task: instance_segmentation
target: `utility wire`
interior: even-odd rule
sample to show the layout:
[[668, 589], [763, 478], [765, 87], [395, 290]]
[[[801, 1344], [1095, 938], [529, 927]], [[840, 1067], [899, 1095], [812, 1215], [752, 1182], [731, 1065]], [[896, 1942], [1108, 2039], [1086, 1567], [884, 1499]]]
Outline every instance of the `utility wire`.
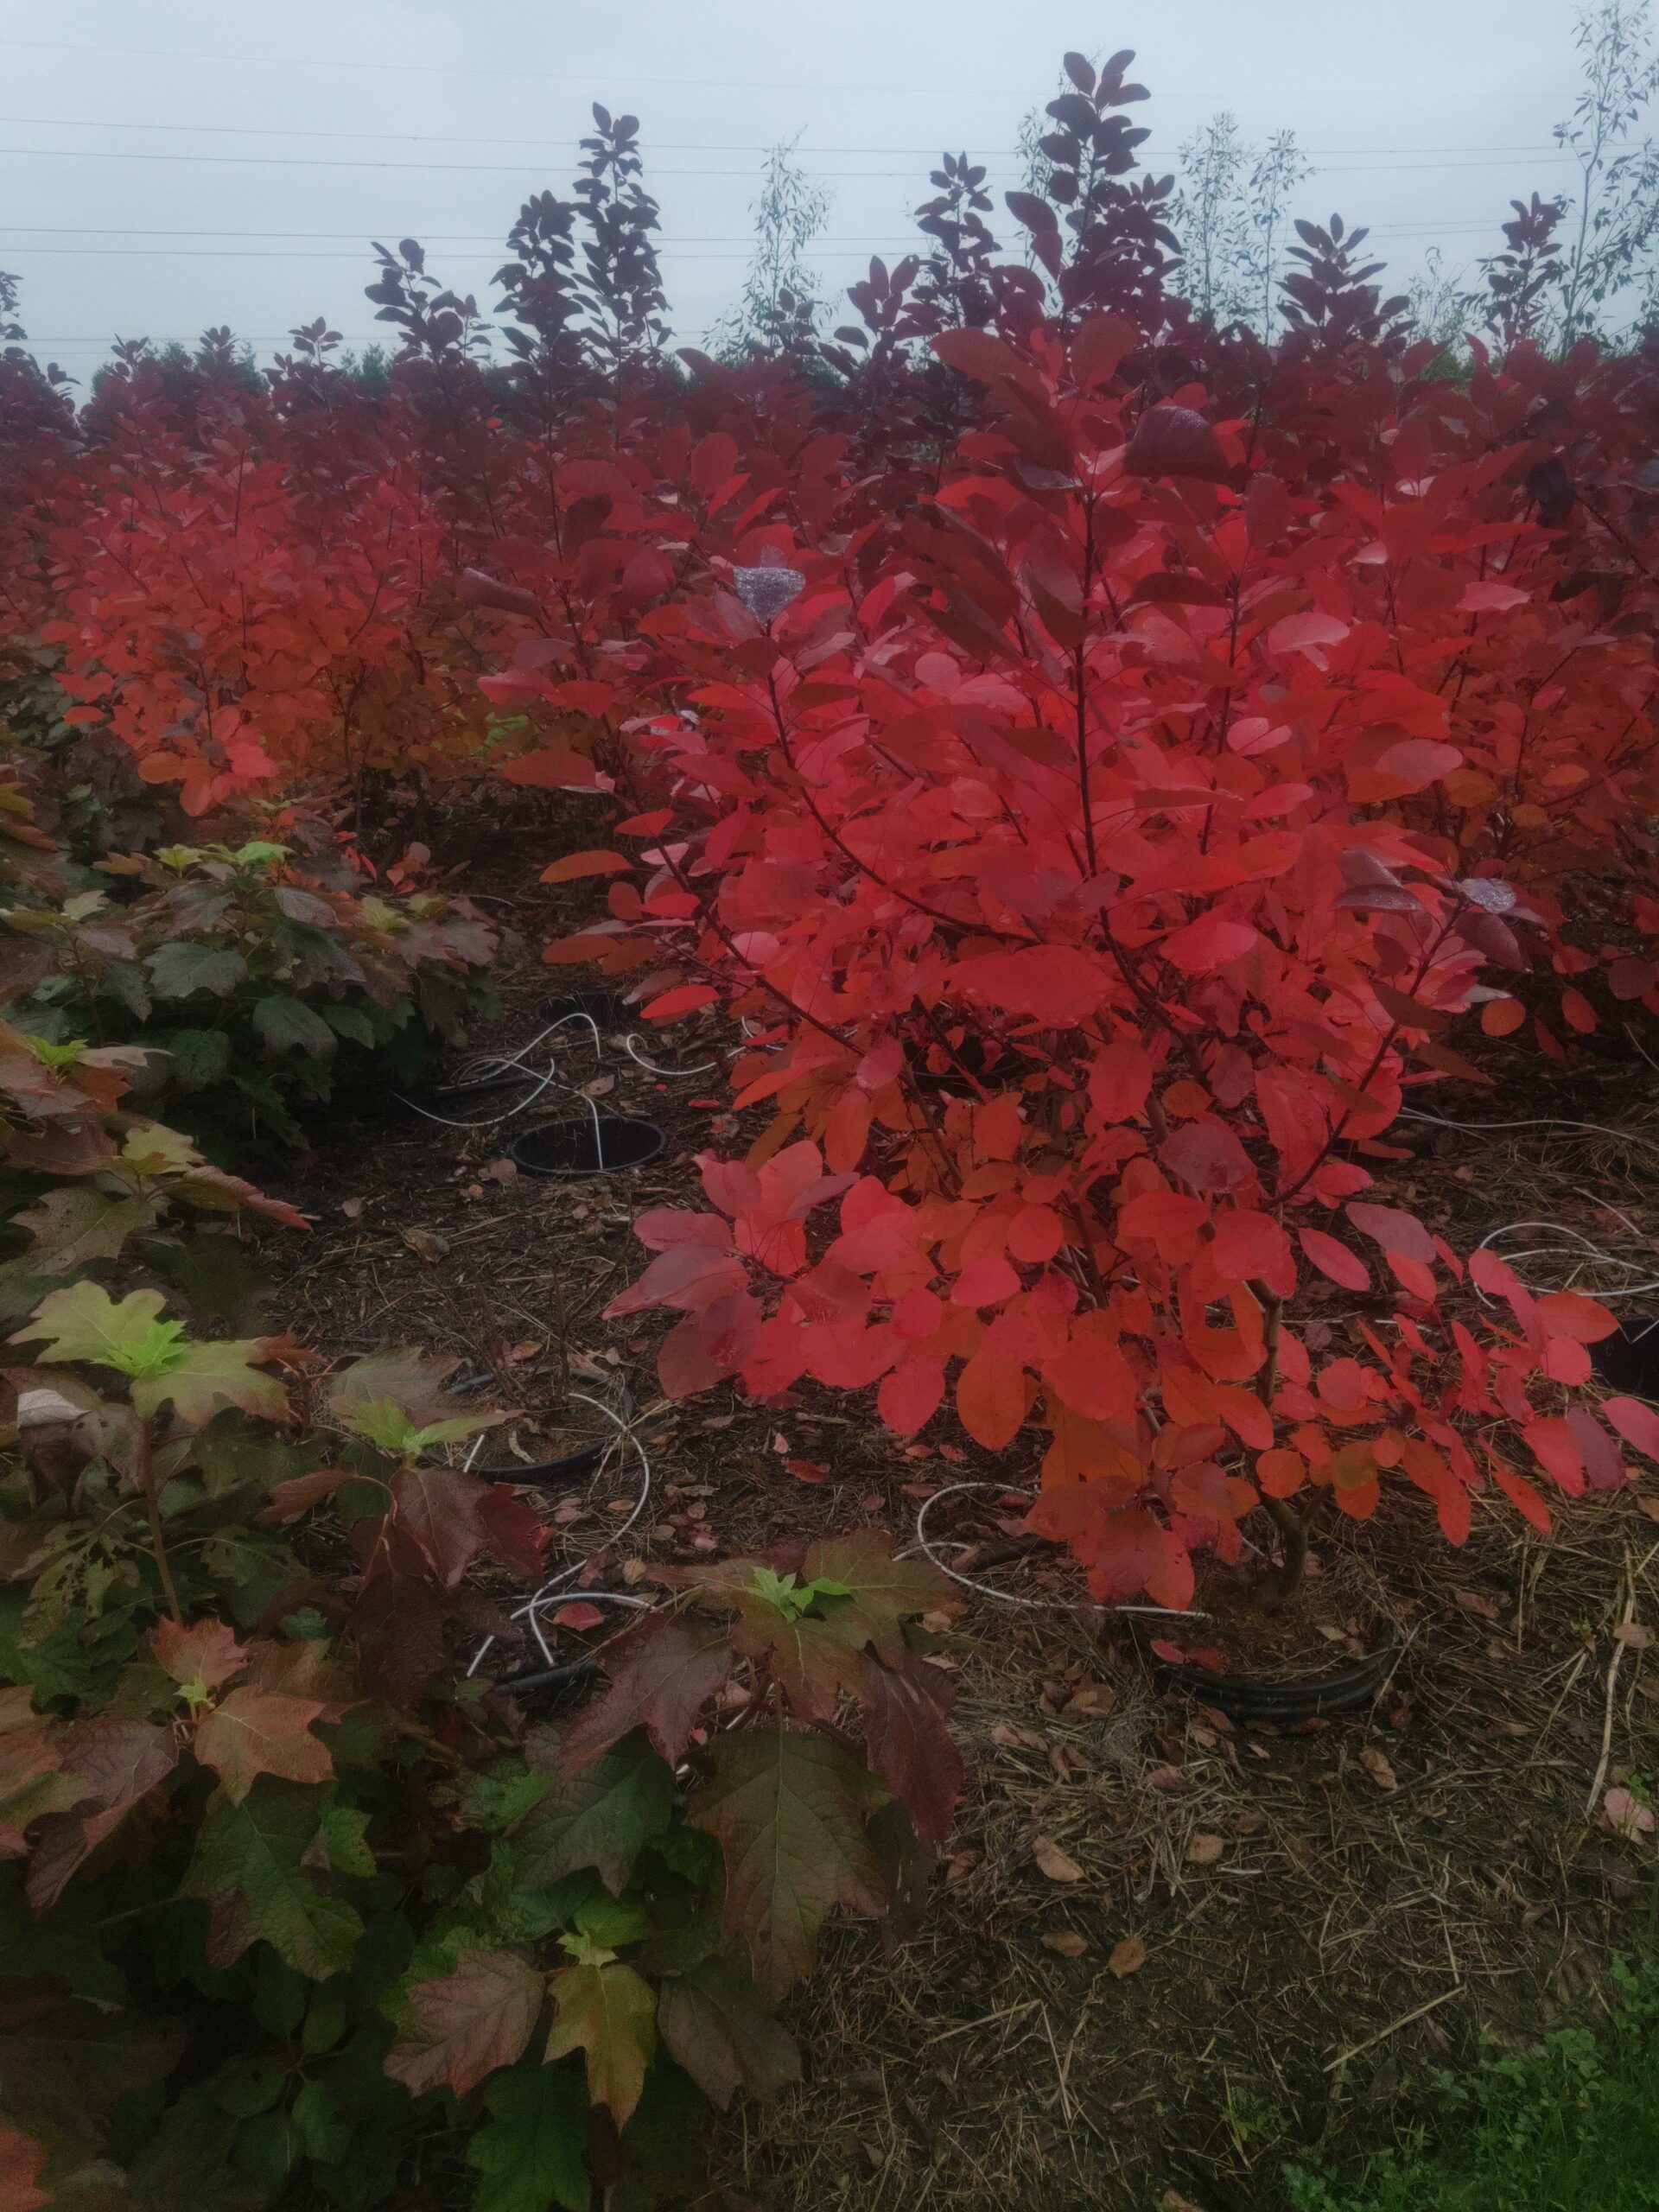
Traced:
[[[54, 147], [3, 147], [0, 153], [32, 159], [52, 158], [216, 165], [411, 172], [433, 175], [480, 174], [523, 175], [529, 163], [428, 162], [311, 156], [261, 156]], [[1365, 161], [1343, 161], [1323, 167], [1320, 175], [1357, 173], [1408, 174], [1511, 167], [1522, 156], [1484, 156], [1395, 163]], [[912, 177], [912, 170], [805, 170], [803, 174], [818, 180], [849, 181], [867, 178], [875, 181]], [[653, 165], [646, 171], [647, 177], [738, 177], [753, 181], [752, 169], [664, 168]], [[1573, 162], [1573, 156], [1560, 154], [1525, 156], [1531, 162]], [[1175, 158], [1166, 151], [1141, 160]]]
[[[429, 145], [501, 144], [525, 145], [563, 152], [578, 149], [579, 137], [558, 139], [513, 138], [498, 131], [486, 134], [367, 133], [348, 127], [327, 130], [302, 126], [243, 126], [102, 118], [0, 116], [0, 126], [113, 130], [235, 137], [270, 136], [348, 139], [359, 143]], [[1351, 156], [1404, 156], [1547, 155], [1562, 159], [1553, 142], [1508, 145], [1299, 148], [1310, 157]], [[800, 149], [810, 155], [867, 155], [932, 158], [944, 150], [954, 154], [973, 149], [864, 145], [861, 146], [812, 146]], [[652, 142], [658, 151], [770, 154], [773, 145], [736, 143]], [[1021, 149], [999, 148], [980, 150], [981, 159], [1018, 159]], [[1155, 158], [1178, 158], [1179, 149], [1147, 148], [1146, 154]]]

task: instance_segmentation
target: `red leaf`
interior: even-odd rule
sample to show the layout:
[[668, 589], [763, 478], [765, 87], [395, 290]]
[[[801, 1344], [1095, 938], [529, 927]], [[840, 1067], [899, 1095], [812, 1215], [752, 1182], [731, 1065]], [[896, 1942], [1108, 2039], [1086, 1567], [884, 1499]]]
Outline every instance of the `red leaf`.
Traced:
[[1166, 936], [1159, 948], [1164, 957], [1185, 974], [1205, 974], [1230, 963], [1254, 950], [1262, 941], [1257, 931], [1249, 924], [1212, 910]]
[[1565, 1419], [1550, 1416], [1530, 1420], [1522, 1424], [1522, 1433], [1540, 1465], [1569, 1496], [1580, 1496], [1586, 1484], [1580, 1446]]
[[1535, 1487], [1495, 1458], [1490, 1458], [1489, 1463], [1493, 1478], [1498, 1487], [1529, 1522], [1541, 1533], [1547, 1535], [1551, 1532], [1551, 1518], [1547, 1504]]
[[570, 854], [556, 861], [543, 871], [540, 879], [543, 883], [555, 884], [601, 874], [626, 872], [633, 864], [625, 856], [613, 851], [595, 849]]
[[1027, 1386], [1023, 1367], [979, 1351], [968, 1361], [956, 1380], [956, 1402], [958, 1417], [969, 1435], [988, 1450], [1000, 1451], [1012, 1442], [1025, 1420], [1027, 1406]]
[[882, 1380], [878, 1393], [878, 1411], [885, 1425], [899, 1435], [910, 1435], [923, 1427], [937, 1409], [944, 1395], [945, 1375], [943, 1359], [918, 1355], [899, 1363]]
[[927, 1842], [940, 1846], [948, 1837], [964, 1780], [964, 1762], [946, 1723], [955, 1689], [950, 1677], [917, 1652], [906, 1651], [897, 1669], [888, 1669], [868, 1651], [861, 1662], [861, 1688], [865, 1717], [866, 1747], [871, 1770], [901, 1800], [918, 1833]]
[[1223, 1210], [1216, 1215], [1211, 1258], [1217, 1272], [1224, 1280], [1237, 1281], [1281, 1274], [1294, 1264], [1289, 1242], [1280, 1224], [1266, 1214], [1242, 1210]]
[[512, 2065], [527, 2048], [543, 2010], [546, 1993], [544, 1977], [514, 1952], [479, 1948], [465, 1952], [451, 1974], [416, 1984], [408, 1993], [408, 2007], [419, 2031], [419, 2040], [398, 2043], [385, 2059], [385, 2070], [416, 2096], [442, 2084], [462, 2096], [500, 2068]]
[[1128, 1200], [1121, 1210], [1116, 1222], [1119, 1239], [1151, 1240], [1190, 1236], [1207, 1220], [1209, 1210], [1204, 1199], [1170, 1192], [1153, 1192]]
[[1187, 477], [1216, 483], [1226, 482], [1232, 470], [1213, 427], [1201, 416], [1188, 408], [1162, 404], [1147, 410], [1138, 423], [1125, 454], [1124, 467], [1130, 473], [1149, 477]]
[[679, 1764], [702, 1709], [724, 1682], [732, 1662], [728, 1632], [701, 1622], [647, 1619], [602, 1648], [598, 1657], [610, 1680], [607, 1688], [582, 1709], [563, 1737], [560, 1764], [573, 1777], [634, 1728], [643, 1726], [655, 1750], [672, 1766]]
[[1605, 1400], [1599, 1409], [1623, 1439], [1649, 1459], [1659, 1464], [1659, 1414], [1652, 1408], [1630, 1396], [1619, 1395]]
[[1105, 990], [1105, 969], [1096, 957], [1075, 948], [1043, 946], [971, 957], [958, 962], [953, 974], [964, 995], [1012, 1012], [1071, 1027], [1086, 1020]]
[[1433, 1236], [1415, 1217], [1398, 1210], [1362, 1202], [1351, 1202], [1344, 1210], [1354, 1226], [1379, 1243], [1387, 1253], [1432, 1266], [1438, 1255]]

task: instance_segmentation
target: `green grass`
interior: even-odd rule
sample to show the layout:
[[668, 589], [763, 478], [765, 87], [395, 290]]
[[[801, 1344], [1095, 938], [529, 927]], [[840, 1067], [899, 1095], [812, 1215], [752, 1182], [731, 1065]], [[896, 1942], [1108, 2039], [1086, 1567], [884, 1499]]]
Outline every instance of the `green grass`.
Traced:
[[1371, 2159], [1352, 2177], [1338, 2179], [1292, 2168], [1284, 2179], [1293, 2212], [1655, 2212], [1659, 2206], [1659, 1966], [1618, 1971], [1613, 2012], [1599, 2028], [1573, 2027], [1553, 2032], [1522, 2056], [1484, 2056], [1470, 2071], [1440, 2083], [1441, 2111], [1434, 2126], [1416, 2128], [1398, 2149]]

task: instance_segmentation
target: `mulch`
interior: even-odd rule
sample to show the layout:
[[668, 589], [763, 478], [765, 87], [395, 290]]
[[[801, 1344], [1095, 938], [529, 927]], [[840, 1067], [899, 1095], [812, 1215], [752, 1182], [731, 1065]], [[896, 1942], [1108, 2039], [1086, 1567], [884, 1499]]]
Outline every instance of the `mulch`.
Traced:
[[[1659, 1619], [1659, 1510], [1650, 1474], [1637, 1491], [1586, 1497], [1543, 1541], [1510, 1512], [1479, 1505], [1470, 1543], [1447, 1549], [1421, 1500], [1393, 1497], [1376, 1523], [1320, 1529], [1314, 1547], [1328, 1576], [1385, 1590], [1404, 1648], [1389, 1687], [1368, 1711], [1277, 1730], [1162, 1693], [1131, 1639], [1089, 1602], [1076, 1568], [1046, 1554], [986, 1567], [982, 1576], [1027, 1605], [972, 1595], [944, 1648], [955, 1662], [970, 1791], [917, 1926], [899, 1931], [840, 1923], [787, 2014], [807, 2053], [808, 2082], [769, 2107], [739, 2105], [717, 2131], [714, 2173], [728, 2198], [794, 2212], [988, 2212], [1008, 2205], [1241, 2212], [1262, 2203], [1287, 2158], [1337, 2154], [1385, 2139], [1442, 2066], [1488, 2035], [1515, 2044], [1604, 2004], [1609, 1962], [1659, 1927], [1656, 1850], [1599, 1827], [1594, 1778], [1659, 1796], [1659, 1656], [1614, 1629]], [[272, 1294], [282, 1323], [342, 1354], [410, 1342], [494, 1371], [505, 1402], [548, 1421], [569, 1361], [627, 1385], [653, 1465], [653, 1497], [615, 1558], [605, 1547], [637, 1493], [620, 1458], [569, 1495], [550, 1498], [561, 1564], [685, 1561], [866, 1523], [906, 1532], [931, 1491], [970, 1478], [1020, 1485], [1033, 1471], [1020, 1447], [995, 1464], [962, 1439], [901, 1445], [863, 1404], [805, 1389], [785, 1407], [749, 1407], [728, 1390], [668, 1407], [653, 1378], [660, 1316], [605, 1322], [601, 1309], [643, 1262], [630, 1223], [645, 1205], [701, 1203], [694, 1154], [738, 1135], [718, 1076], [665, 1083], [631, 1062], [610, 1037], [598, 1073], [601, 1108], [658, 1122], [668, 1137], [660, 1159], [614, 1178], [541, 1182], [494, 1167], [517, 1124], [467, 1137], [387, 1107], [329, 1123], [327, 1147], [283, 1184], [317, 1224]], [[1563, 1080], [1556, 1112], [1640, 1135], [1456, 1135], [1423, 1125], [1419, 1155], [1393, 1170], [1404, 1200], [1466, 1242], [1512, 1218], [1567, 1219], [1605, 1240], [1609, 1196], [1629, 1218], [1624, 1249], [1659, 1251], [1659, 1162], [1643, 1072], [1614, 1065]], [[522, 937], [493, 1045], [533, 1035], [539, 1001], [570, 980], [537, 958], [572, 909], [505, 878], [493, 890]], [[941, 1535], [995, 1545], [1019, 1513], [991, 1489], [944, 1502]], [[590, 1052], [563, 1051], [560, 1077], [594, 1089]], [[1548, 1114], [1536, 1088], [1484, 1118]]]

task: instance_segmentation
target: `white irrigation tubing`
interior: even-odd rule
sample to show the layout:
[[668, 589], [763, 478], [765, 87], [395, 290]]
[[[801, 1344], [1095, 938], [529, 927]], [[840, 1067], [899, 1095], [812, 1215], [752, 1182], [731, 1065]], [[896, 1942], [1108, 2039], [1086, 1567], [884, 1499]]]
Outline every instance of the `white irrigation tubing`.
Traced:
[[688, 1079], [716, 1071], [720, 1065], [718, 1059], [703, 1062], [689, 1068], [671, 1068], [662, 1066], [648, 1058], [637, 1048], [637, 1033], [630, 1033], [622, 1039], [623, 1049], [635, 1064], [654, 1076], [673, 1080]]
[[543, 1068], [525, 1065], [531, 1054], [558, 1029], [573, 1022], [585, 1022], [591, 1032], [596, 1063], [602, 1058], [602, 1046], [597, 1023], [585, 1012], [575, 1011], [546, 1026], [514, 1054], [479, 1054], [461, 1064], [454, 1088], [516, 1071], [534, 1086], [528, 1096], [518, 1099], [498, 1114], [474, 1120], [460, 1120], [432, 1111], [403, 1093], [393, 1094], [402, 1104], [422, 1117], [444, 1127], [467, 1131], [491, 1128], [523, 1113], [537, 1102], [550, 1088], [568, 1088], [558, 1084], [556, 1062], [550, 1052]]
[[1472, 1122], [1453, 1121], [1418, 1109], [1401, 1108], [1400, 1117], [1432, 1124], [1456, 1133], [1498, 1133], [1531, 1128], [1558, 1128], [1605, 1135], [1619, 1141], [1659, 1148], [1659, 1140], [1635, 1131], [1567, 1118], [1548, 1116], [1500, 1122]]
[[[545, 1660], [551, 1665], [553, 1656], [542, 1630], [538, 1614], [550, 1606], [581, 1602], [607, 1602], [647, 1611], [655, 1602], [630, 1593], [571, 1589], [566, 1587], [591, 1561], [583, 1558], [543, 1583], [509, 1618], [526, 1622]], [[620, 1541], [642, 1517], [652, 1491], [652, 1472], [650, 1459], [634, 1431], [636, 1426], [588, 1395], [573, 1390], [568, 1395], [597, 1411], [620, 1432], [607, 1447], [607, 1452], [621, 1441], [632, 1447], [640, 1463], [641, 1480], [639, 1495], [626, 1519], [601, 1545], [594, 1558]], [[493, 1634], [483, 1640], [466, 1670], [469, 1678], [475, 1675], [497, 1640]], [[466, 1464], [470, 1465], [481, 1441], [480, 1438]]]
[[[965, 1492], [990, 1491], [1029, 1498], [1033, 1493], [1019, 1485], [981, 1481], [965, 1481], [943, 1487], [921, 1503], [915, 1518], [915, 1545], [938, 1570], [962, 1586], [1001, 1603], [1031, 1610], [1075, 1611], [1076, 1601], [1035, 1599], [1011, 1592], [961, 1573], [943, 1559], [926, 1530], [927, 1516], [944, 1498]], [[1148, 1605], [1124, 1605], [1104, 1608], [1113, 1613], [1180, 1618], [1206, 1618], [1210, 1616], [1197, 1609], [1176, 1609]], [[964, 1551], [974, 1547], [959, 1541], [957, 1548]]]
[[[1517, 1262], [1540, 1256], [1566, 1256], [1579, 1266], [1588, 1261], [1631, 1274], [1643, 1274], [1652, 1261], [1637, 1262], [1607, 1252], [1589, 1238], [1567, 1225], [1553, 1221], [1525, 1220], [1503, 1224], [1488, 1234], [1477, 1249], [1497, 1249], [1499, 1239], [1530, 1232], [1543, 1232], [1558, 1241], [1526, 1246], [1519, 1250], [1497, 1250], [1497, 1255], [1513, 1268]], [[1587, 1294], [1600, 1301], [1659, 1293], [1659, 1279], [1590, 1290]], [[1527, 1281], [1516, 1274], [1523, 1287], [1535, 1294], [1546, 1294], [1560, 1286]], [[1488, 1306], [1497, 1302], [1476, 1284], [1477, 1294]], [[1622, 1213], [1618, 1217], [1635, 1228]]]

